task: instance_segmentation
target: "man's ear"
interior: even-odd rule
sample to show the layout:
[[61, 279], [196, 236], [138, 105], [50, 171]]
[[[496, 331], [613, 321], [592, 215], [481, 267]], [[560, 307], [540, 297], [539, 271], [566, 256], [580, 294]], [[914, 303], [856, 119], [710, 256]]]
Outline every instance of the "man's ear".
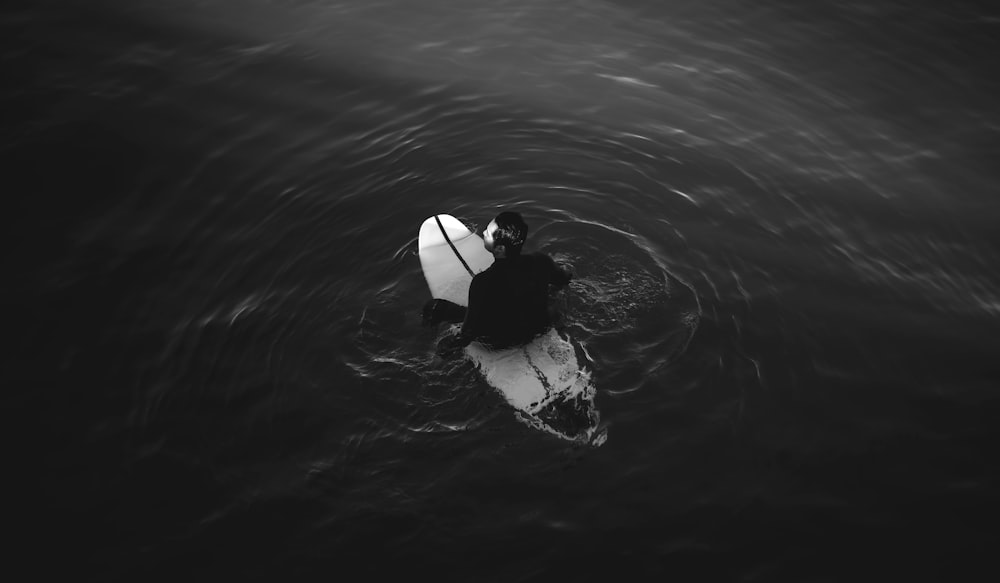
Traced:
[[494, 244], [494, 254], [501, 257], [506, 257], [506, 246], [502, 244]]

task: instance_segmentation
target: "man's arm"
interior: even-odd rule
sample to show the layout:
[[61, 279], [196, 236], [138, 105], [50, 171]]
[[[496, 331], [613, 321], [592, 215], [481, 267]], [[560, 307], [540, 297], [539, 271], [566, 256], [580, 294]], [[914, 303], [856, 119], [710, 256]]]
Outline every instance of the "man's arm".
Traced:
[[572, 274], [569, 270], [561, 268], [555, 264], [554, 260], [551, 257], [545, 256], [549, 269], [549, 284], [556, 286], [556, 288], [561, 288], [569, 283], [572, 278]]
[[479, 332], [483, 304], [480, 292], [474, 278], [469, 291], [469, 307], [464, 309], [464, 320], [457, 334], [446, 336], [438, 343], [438, 353], [444, 357], [449, 358], [457, 356], [463, 348], [471, 343]]
[[466, 314], [466, 309], [465, 307], [443, 299], [430, 299], [424, 306], [422, 312], [422, 322], [424, 326], [436, 325], [442, 322], [455, 323], [460, 323], [464, 321]]
[[472, 342], [480, 332], [483, 311], [485, 307], [482, 295], [481, 280], [477, 281], [478, 278], [474, 277], [470, 285], [468, 306], [466, 310], [465, 317], [459, 336], [460, 342], [464, 345]]

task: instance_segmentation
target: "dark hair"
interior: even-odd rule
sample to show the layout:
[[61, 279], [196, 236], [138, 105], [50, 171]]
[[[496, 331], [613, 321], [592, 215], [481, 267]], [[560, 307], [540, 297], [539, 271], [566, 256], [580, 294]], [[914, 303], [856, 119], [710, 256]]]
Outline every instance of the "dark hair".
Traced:
[[498, 227], [493, 235], [495, 244], [504, 246], [508, 255], [518, 255], [527, 236], [528, 228], [520, 213], [508, 211], [499, 214], [494, 220]]

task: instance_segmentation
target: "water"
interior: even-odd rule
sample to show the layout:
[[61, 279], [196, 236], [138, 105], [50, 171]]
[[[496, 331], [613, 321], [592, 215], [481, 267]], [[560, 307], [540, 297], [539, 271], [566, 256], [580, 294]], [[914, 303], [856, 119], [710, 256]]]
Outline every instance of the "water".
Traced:
[[[395, 573], [454, 581], [649, 579], [776, 581], [947, 580], [991, 573], [997, 513], [998, 318], [997, 81], [992, 69], [1000, 13], [968, 2], [943, 7], [890, 1], [805, 7], [792, 2], [478, 1], [387, 2], [39, 2], [3, 10], [4, 109], [8, 252], [4, 290], [14, 342], [3, 367], [8, 411], [27, 420], [16, 439], [39, 501], [22, 530], [37, 572], [68, 569], [80, 580], [384, 578]], [[467, 362], [442, 359], [434, 349], [442, 331], [418, 325], [427, 294], [415, 252], [418, 224], [439, 211], [480, 225], [505, 208], [519, 208], [533, 228], [528, 244], [574, 266], [578, 276], [559, 301], [563, 328], [587, 350], [607, 439], [599, 447], [568, 443], [523, 424]]]

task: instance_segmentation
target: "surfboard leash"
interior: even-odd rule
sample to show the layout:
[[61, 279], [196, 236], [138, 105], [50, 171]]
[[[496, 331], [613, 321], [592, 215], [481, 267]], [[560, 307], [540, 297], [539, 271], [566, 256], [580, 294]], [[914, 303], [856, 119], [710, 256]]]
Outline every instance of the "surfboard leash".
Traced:
[[470, 267], [454, 245], [447, 233], [437, 213], [434, 217], [440, 230], [446, 241], [459, 260], [471, 276], [475, 277], [475, 272]]

